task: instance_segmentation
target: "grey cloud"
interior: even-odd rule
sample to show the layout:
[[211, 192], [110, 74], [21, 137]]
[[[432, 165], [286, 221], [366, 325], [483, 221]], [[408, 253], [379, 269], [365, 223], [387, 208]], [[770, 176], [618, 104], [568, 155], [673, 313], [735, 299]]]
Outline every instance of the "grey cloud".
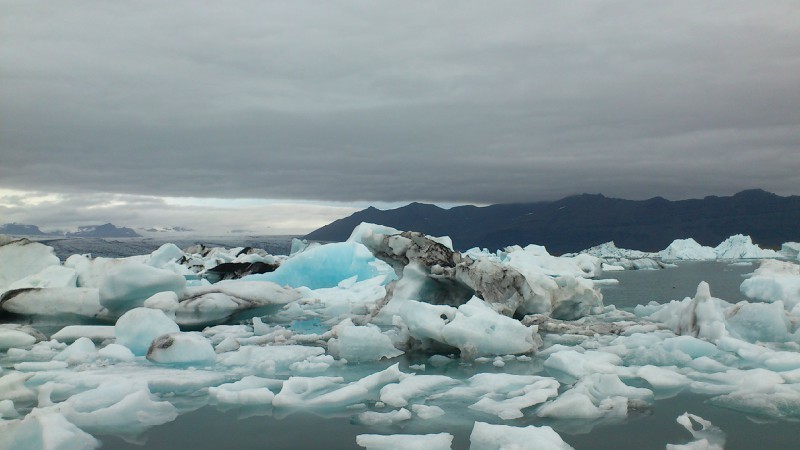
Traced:
[[61, 5], [3, 2], [0, 57], [0, 187], [61, 192], [114, 192], [127, 194], [367, 201], [509, 202], [539, 200], [588, 191], [635, 199], [659, 195], [673, 198], [725, 194], [756, 186], [783, 194], [796, 194], [800, 181], [800, 91], [797, 87], [800, 12], [789, 2], [758, 3], [738, 1], [640, 3], [636, 2], [423, 2], [392, 5], [356, 1], [322, 5], [314, 2], [212, 4], [143, 2], [135, 6], [88, 1]]

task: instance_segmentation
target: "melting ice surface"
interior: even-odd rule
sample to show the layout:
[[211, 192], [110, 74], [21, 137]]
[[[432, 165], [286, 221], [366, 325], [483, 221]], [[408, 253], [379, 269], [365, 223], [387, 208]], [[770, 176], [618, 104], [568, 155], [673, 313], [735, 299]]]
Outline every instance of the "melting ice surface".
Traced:
[[[800, 419], [800, 264], [754, 246], [748, 238], [735, 236], [712, 249], [688, 240], [676, 241], [660, 255], [617, 249], [611, 242], [574, 256], [554, 257], [541, 246], [513, 247], [494, 253], [478, 249], [454, 253], [449, 240], [362, 223], [347, 243], [298, 246], [289, 258], [252, 250], [162, 247], [151, 254], [124, 258], [93, 258], [75, 254], [62, 263], [48, 246], [24, 241], [0, 241], [0, 368], [0, 448], [66, 449], [139, 447], [214, 448], [234, 442], [242, 446], [357, 448], [708, 448], [791, 448], [797, 441], [792, 421]], [[274, 265], [277, 270], [209, 284], [201, 275], [223, 263]], [[622, 282], [605, 280], [602, 271], [668, 267], [667, 259], [729, 260], [648, 271], [613, 272]], [[623, 299], [618, 307], [603, 301], [602, 289], [608, 290], [606, 298]], [[675, 281], [692, 273], [690, 288]], [[716, 281], [727, 297], [717, 299]]]

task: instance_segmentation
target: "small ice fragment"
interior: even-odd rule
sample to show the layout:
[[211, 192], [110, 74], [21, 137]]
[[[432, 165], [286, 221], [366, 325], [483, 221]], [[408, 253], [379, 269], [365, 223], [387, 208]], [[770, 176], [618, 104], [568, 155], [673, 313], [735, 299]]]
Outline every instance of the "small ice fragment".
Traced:
[[452, 444], [453, 436], [448, 433], [438, 433], [440, 434], [417, 435], [384, 435], [368, 434], [358, 435], [356, 438], [357, 446], [364, 447], [368, 450], [416, 450], [420, 449], [431, 450], [450, 450]]

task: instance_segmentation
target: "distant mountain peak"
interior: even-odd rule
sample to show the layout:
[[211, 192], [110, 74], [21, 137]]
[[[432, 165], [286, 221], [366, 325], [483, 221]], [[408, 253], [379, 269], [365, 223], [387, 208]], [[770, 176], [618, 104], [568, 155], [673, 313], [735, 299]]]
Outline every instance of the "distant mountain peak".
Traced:
[[732, 197], [738, 198], [742, 198], [747, 197], [751, 198], [760, 197], [779, 197], [775, 194], [761, 189], [747, 189], [749, 190], [744, 190], [737, 193]]
[[0, 234], [17, 235], [37, 236], [41, 235], [45, 235], [49, 234], [42, 231], [35, 225], [24, 224], [14, 223], [9, 223], [0, 225]]
[[92, 225], [80, 226], [76, 232], [65, 233], [67, 237], [107, 238], [122, 237], [142, 237], [133, 230], [134, 229], [123, 227], [117, 227], [111, 223], [107, 223], [102, 225]]

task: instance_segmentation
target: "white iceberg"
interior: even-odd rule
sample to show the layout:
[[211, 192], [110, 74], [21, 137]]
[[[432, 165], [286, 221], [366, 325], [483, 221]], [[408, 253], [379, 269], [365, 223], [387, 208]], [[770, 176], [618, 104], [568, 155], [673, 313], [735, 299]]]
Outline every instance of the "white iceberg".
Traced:
[[116, 342], [129, 348], [135, 355], [144, 356], [150, 347], [154, 339], [162, 335], [180, 331], [179, 326], [162, 311], [148, 308], [137, 308], [129, 311], [121, 316], [116, 322], [115, 327]]
[[367, 434], [358, 435], [356, 439], [356, 444], [369, 450], [415, 450], [419, 449], [434, 450], [450, 450], [454, 436], [448, 433], [437, 433], [439, 434], [415, 435], [389, 435]]
[[470, 438], [470, 450], [495, 450], [531, 447], [540, 450], [572, 450], [571, 446], [564, 442], [562, 438], [550, 426], [538, 426], [517, 427], [502, 425], [494, 425], [482, 422], [475, 422]]
[[690, 237], [686, 239], [676, 239], [665, 249], [659, 252], [658, 255], [661, 259], [666, 260], [714, 260], [718, 257], [714, 248], [703, 246]]

